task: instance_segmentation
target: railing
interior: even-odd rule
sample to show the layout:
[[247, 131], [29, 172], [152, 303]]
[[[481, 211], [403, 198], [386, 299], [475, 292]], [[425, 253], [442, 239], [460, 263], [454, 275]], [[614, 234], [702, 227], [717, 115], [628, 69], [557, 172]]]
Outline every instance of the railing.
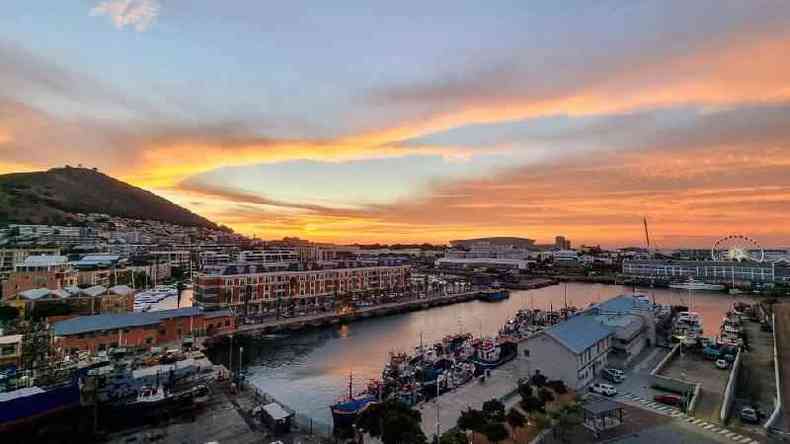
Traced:
[[333, 432], [332, 426], [313, 419], [305, 415], [299, 413], [274, 397], [251, 384], [246, 384], [246, 388], [254, 390], [256, 401], [261, 404], [265, 405], [274, 402], [280, 405], [286, 411], [293, 415], [295, 425], [301, 430], [310, 434], [326, 438], [332, 436]]

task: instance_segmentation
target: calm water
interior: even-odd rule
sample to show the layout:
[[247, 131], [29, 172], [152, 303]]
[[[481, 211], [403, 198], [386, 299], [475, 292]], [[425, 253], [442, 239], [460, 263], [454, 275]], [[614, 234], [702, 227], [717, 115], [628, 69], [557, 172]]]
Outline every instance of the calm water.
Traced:
[[[370, 378], [378, 378], [390, 351], [411, 351], [419, 342], [421, 333], [426, 343], [438, 340], [449, 333], [465, 330], [476, 334], [493, 335], [519, 308], [530, 307], [548, 309], [561, 307], [565, 298], [565, 285], [558, 285], [535, 290], [513, 291], [509, 300], [497, 303], [470, 302], [435, 308], [423, 311], [361, 321], [349, 325], [284, 335], [276, 335], [245, 343], [244, 358], [250, 380], [261, 389], [303, 414], [325, 424], [332, 424], [328, 406], [347, 392], [348, 374], [352, 372], [356, 387], [362, 388]], [[700, 313], [708, 334], [713, 334], [734, 297], [721, 293], [700, 293], [693, 296], [693, 309]], [[567, 287], [567, 303], [581, 308], [624, 293], [629, 293], [632, 289], [619, 286], [569, 283]], [[689, 295], [684, 291], [667, 289], [638, 290], [655, 298], [656, 302], [689, 305]], [[227, 348], [212, 350], [213, 359], [228, 360]], [[238, 358], [238, 341], [234, 346], [234, 367]], [[738, 300], [749, 300], [740, 295]]]

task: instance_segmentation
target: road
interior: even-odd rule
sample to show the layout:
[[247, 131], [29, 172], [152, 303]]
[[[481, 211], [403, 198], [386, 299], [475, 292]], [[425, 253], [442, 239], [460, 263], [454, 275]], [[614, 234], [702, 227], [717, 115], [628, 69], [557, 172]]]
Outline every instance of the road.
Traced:
[[787, 360], [790, 359], [790, 304], [786, 303], [778, 303], [774, 305], [777, 348], [777, 352], [779, 356], [780, 383], [782, 404], [783, 407], [780, 419], [776, 426], [786, 431], [790, 430], [790, 367]]

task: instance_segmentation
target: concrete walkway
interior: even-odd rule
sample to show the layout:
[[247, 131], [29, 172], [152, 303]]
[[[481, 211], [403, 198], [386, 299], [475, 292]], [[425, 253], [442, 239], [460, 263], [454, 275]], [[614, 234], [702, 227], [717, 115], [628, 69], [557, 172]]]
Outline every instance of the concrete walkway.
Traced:
[[518, 379], [527, 375], [527, 369], [526, 360], [520, 357], [492, 371], [490, 376], [482, 383], [477, 380], [473, 380], [469, 383], [442, 395], [436, 400], [431, 400], [424, 403], [418, 408], [422, 415], [422, 430], [429, 439], [436, 434], [437, 426], [437, 405], [438, 403], [440, 429], [442, 433], [451, 428], [455, 427], [462, 411], [468, 408], [481, 409], [484, 402], [494, 398], [501, 398], [516, 391]]

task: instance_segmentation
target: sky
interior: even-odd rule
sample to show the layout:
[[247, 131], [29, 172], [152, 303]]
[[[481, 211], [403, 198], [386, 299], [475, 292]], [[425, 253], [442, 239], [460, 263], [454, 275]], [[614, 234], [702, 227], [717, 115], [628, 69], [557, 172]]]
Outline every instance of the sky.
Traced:
[[643, 218], [648, 220], [651, 238], [658, 247], [706, 247], [728, 234], [745, 234], [768, 246], [790, 246], [790, 3], [784, 0], [528, 1], [345, 1], [65, 0], [56, 2], [8, 0], [0, 17], [0, 174], [82, 164], [154, 192], [237, 231], [267, 239], [295, 236], [326, 242], [446, 242], [453, 239], [501, 235], [529, 237], [545, 243], [562, 234], [578, 244], [611, 246], [644, 245]]

